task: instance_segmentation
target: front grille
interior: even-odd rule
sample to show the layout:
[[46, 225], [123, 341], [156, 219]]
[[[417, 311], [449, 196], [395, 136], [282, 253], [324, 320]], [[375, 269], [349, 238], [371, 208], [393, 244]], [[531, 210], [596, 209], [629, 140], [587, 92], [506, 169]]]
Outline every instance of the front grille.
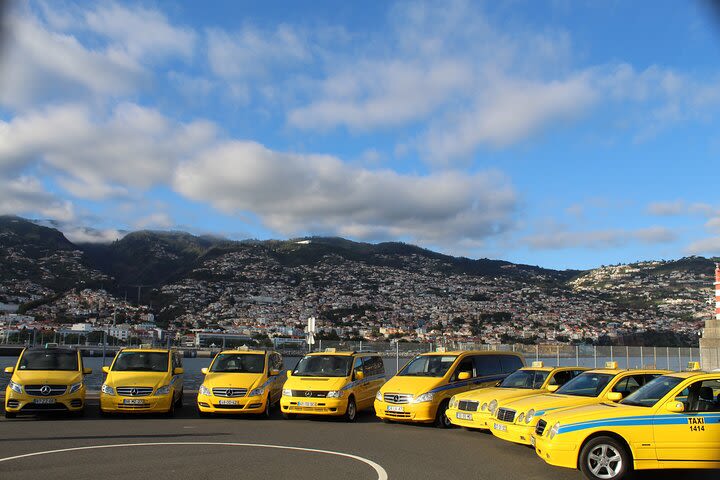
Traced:
[[476, 412], [478, 409], [479, 403], [476, 401], [469, 401], [461, 400], [458, 405], [458, 409], [462, 411]]
[[318, 398], [326, 398], [329, 391], [319, 391], [297, 390], [292, 390], [292, 396], [295, 397]]
[[63, 395], [67, 389], [67, 385], [28, 385], [24, 387], [27, 394], [33, 396], [54, 396]]
[[129, 386], [127, 387], [117, 387], [116, 389], [118, 396], [125, 396], [134, 397], [147, 396], [151, 395], [154, 389], [150, 387], [135, 387]]
[[308, 412], [325, 413], [334, 412], [338, 409], [334, 408], [322, 407], [308, 407], [304, 406], [290, 405], [287, 410], [295, 412]]
[[408, 412], [394, 412], [386, 411], [385, 414], [387, 417], [396, 418], [410, 418], [412, 413]]
[[413, 394], [393, 393], [384, 393], [384, 401], [388, 403], [399, 404], [406, 404], [410, 403], [413, 397]]
[[212, 391], [214, 396], [229, 398], [243, 397], [248, 393], [246, 388], [219, 387], [217, 388], [213, 388]]
[[49, 411], [67, 411], [67, 407], [62, 403], [46, 404], [41, 404], [29, 403], [22, 407], [21, 412]]
[[234, 410], [243, 409], [244, 407], [245, 406], [240, 404], [236, 405], [235, 405], [213, 404], [213, 407], [217, 409], [221, 409]]
[[516, 411], [514, 410], [503, 408], [499, 408], [497, 414], [497, 418], [498, 420], [510, 423], [514, 422]]
[[117, 405], [119, 409], [132, 410], [138, 410], [147, 409], [151, 408], [151, 405], [146, 403], [147, 404], [134, 404], [136, 405], [129, 404], [125, 404], [121, 403]]
[[535, 430], [536, 435], [541, 436], [542, 436], [545, 430], [547, 423], [545, 420], [539, 420]]

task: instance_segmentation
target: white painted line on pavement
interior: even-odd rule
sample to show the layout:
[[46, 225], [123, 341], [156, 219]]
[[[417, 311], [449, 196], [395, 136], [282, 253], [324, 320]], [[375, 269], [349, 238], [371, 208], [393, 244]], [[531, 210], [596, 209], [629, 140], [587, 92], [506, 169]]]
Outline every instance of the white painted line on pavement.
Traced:
[[265, 444], [218, 442], [154, 442], [152, 443], [118, 444], [106, 445], [98, 445], [43, 451], [8, 457], [0, 458], [0, 462], [6, 462], [30, 457], [60, 453], [97, 449], [151, 446], [181, 446], [185, 445], [206, 446], [227, 446], [244, 447], [267, 448], [285, 450], [310, 452], [344, 457], [359, 461], [368, 465], [374, 469], [378, 476], [378, 480], [388, 480], [388, 475], [384, 468], [378, 464], [366, 458], [350, 454], [325, 450], [288, 446]]

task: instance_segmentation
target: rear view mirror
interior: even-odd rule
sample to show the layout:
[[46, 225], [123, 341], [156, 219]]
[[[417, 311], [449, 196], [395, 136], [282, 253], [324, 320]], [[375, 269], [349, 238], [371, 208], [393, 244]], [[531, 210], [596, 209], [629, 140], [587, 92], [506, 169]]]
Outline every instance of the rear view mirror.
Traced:
[[184, 370], [184, 369], [180, 367], [177, 367], [173, 369], [173, 374], [175, 375], [179, 375], [183, 374]]
[[364, 373], [362, 371], [359, 371], [355, 372], [355, 379], [358, 380], [362, 380], [364, 377]]
[[106, 374], [109, 374], [110, 370], [110, 367], [108, 366], [103, 366], [102, 368], [102, 372]]
[[619, 401], [623, 399], [623, 397], [622, 393], [618, 392], [612, 392], [608, 393], [607, 398], [610, 401], [615, 402]]
[[209, 370], [207, 367], [201, 369], [201, 373], [204, 375], [207, 375]]
[[681, 402], [676, 401], [672, 401], [665, 404], [665, 410], [672, 413], [680, 413], [684, 412], [685, 408], [683, 403]]
[[92, 369], [90, 368], [85, 368], [84, 367], [83, 372], [84, 375], [88, 375], [92, 374]]
[[14, 371], [14, 367], [10, 366], [5, 368], [4, 371], [7, 374], [12, 374]]
[[275, 376], [279, 375], [280, 371], [281, 370], [275, 369], [271, 369], [270, 372], [270, 376]]
[[458, 374], [458, 380], [467, 380], [471, 378], [471, 373], [466, 371], [463, 371]]
[[558, 390], [559, 389], [559, 385], [548, 385], [547, 390], [550, 392], [554, 392]]

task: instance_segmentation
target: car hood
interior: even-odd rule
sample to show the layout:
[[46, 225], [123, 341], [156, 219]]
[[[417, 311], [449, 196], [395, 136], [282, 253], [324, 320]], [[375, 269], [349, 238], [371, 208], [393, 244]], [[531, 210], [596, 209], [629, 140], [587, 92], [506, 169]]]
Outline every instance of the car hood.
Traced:
[[381, 390], [382, 393], [400, 393], [411, 394], [417, 396], [428, 392], [445, 384], [443, 377], [429, 377], [407, 376], [394, 376], [384, 384]]
[[259, 386], [263, 377], [263, 374], [245, 373], [216, 373], [210, 372], [205, 377], [203, 384], [209, 388], [220, 388], [224, 387], [241, 388], [251, 390], [257, 386]]
[[81, 372], [77, 371], [37, 370], [32, 371], [15, 371], [11, 379], [14, 382], [24, 385], [42, 384], [69, 385], [82, 381], [83, 376]]
[[107, 377], [105, 383], [113, 387], [133, 386], [138, 387], [148, 387], [157, 388], [168, 384], [172, 378], [168, 372], [118, 372], [112, 371]]
[[311, 377], [295, 376], [288, 377], [283, 387], [284, 389], [299, 390], [327, 391], [340, 390], [350, 382], [349, 377]]

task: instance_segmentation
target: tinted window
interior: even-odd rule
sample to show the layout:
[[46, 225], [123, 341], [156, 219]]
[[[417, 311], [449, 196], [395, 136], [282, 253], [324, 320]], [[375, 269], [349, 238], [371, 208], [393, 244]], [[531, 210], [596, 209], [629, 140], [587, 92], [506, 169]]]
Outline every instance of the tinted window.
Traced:
[[370, 357], [364, 357], [364, 372], [366, 376], [384, 375], [384, 365], [381, 358], [376, 356]]
[[333, 355], [308, 355], [299, 361], [292, 375], [305, 376], [330, 377], [345, 377], [349, 376], [353, 365], [353, 357], [349, 356]]
[[281, 355], [277, 353], [273, 353], [270, 355], [271, 369], [280, 371], [283, 367], [283, 363]]
[[503, 380], [499, 387], [506, 388], [535, 389], [540, 389], [542, 386], [549, 373], [548, 371], [534, 370], [518, 370], [511, 374]]
[[502, 368], [502, 373], [511, 373], [523, 367], [523, 363], [518, 357], [511, 355], [504, 355], [500, 356], [500, 360]]
[[627, 405], [650, 407], [656, 404], [662, 398], [666, 395], [680, 383], [683, 382], [681, 378], [670, 376], [662, 376], [650, 381], [620, 402]]
[[457, 358], [457, 356], [451, 355], [422, 355], [415, 358], [404, 367], [397, 375], [400, 376], [418, 376], [441, 377], [445, 375]]
[[549, 383], [549, 385], [563, 385], [575, 376], [573, 371], [565, 370], [567, 371], [560, 371], [554, 374]]
[[706, 380], [704, 381], [696, 382], [687, 387], [676, 400], [684, 402], [686, 412], [716, 412], [720, 411], [720, 380]]
[[168, 372], [169, 357], [168, 353], [152, 352], [120, 352], [117, 357], [112, 368], [113, 371], [141, 371]]
[[475, 376], [474, 373], [473, 357], [469, 357], [462, 360], [461, 361], [456, 368], [450, 381], [458, 380], [458, 375], [459, 377], [460, 372], [469, 372], [471, 377]]
[[210, 368], [210, 372], [239, 373], [263, 373], [265, 364], [265, 356], [260, 354], [218, 354]]
[[557, 390], [556, 393], [561, 394], [590, 397], [597, 397], [614, 377], [616, 375], [590, 372], [586, 372], [574, 378]]
[[19, 370], [78, 370], [78, 357], [77, 353], [73, 351], [51, 350], [41, 350], [37, 351], [26, 351], [21, 358], [19, 366]]
[[497, 375], [503, 373], [502, 366], [498, 355], [479, 355], [473, 358], [475, 358], [476, 375], [480, 377], [484, 376]]

